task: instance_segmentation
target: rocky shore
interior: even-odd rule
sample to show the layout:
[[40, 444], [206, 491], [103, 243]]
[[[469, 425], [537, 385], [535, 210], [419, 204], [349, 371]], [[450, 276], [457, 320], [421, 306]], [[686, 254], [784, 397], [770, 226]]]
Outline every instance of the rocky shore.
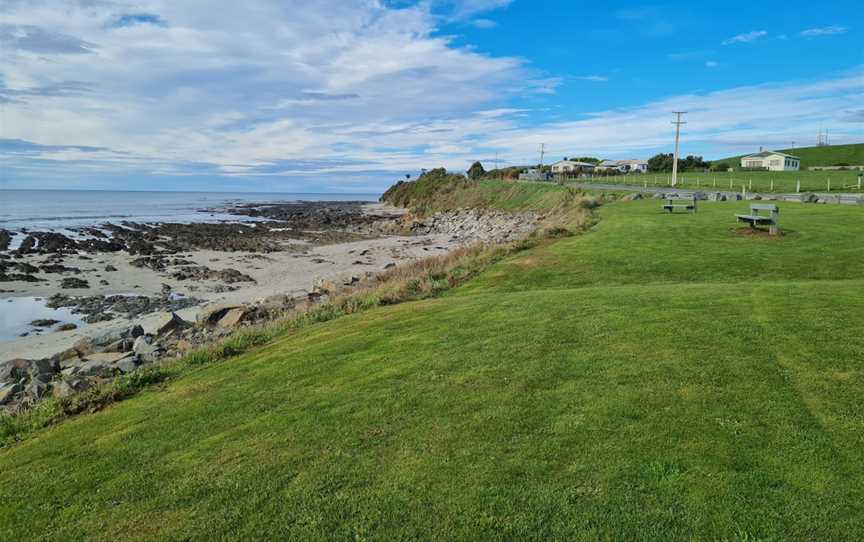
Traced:
[[29, 407], [48, 395], [63, 396], [211, 343], [241, 328], [305, 309], [334, 293], [373, 283], [378, 273], [406, 261], [436, 255], [466, 244], [510, 241], [524, 236], [537, 228], [543, 217], [532, 214], [511, 214], [499, 211], [467, 210], [445, 212], [419, 220], [404, 211], [378, 204], [320, 202], [236, 206], [227, 211], [250, 222], [183, 224], [142, 224], [126, 222], [82, 228], [70, 236], [55, 232], [29, 231], [13, 250], [13, 234], [0, 229], [0, 296], [8, 301], [28, 299], [48, 309], [64, 310], [75, 318], [74, 323], [52, 315], [30, 321], [23, 337], [0, 343], [0, 408], [10, 412]]

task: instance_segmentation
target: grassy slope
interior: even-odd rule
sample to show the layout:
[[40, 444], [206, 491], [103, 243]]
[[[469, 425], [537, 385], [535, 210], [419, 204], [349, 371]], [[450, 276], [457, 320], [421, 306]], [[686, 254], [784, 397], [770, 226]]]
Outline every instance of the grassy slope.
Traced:
[[864, 210], [831, 206], [783, 206], [783, 225], [791, 233], [780, 240], [736, 237], [730, 217], [747, 204], [705, 204], [698, 215], [660, 215], [655, 201], [608, 205], [595, 232], [531, 250], [498, 264], [473, 283], [443, 298], [383, 308], [310, 328], [242, 358], [214, 366], [96, 414], [72, 420], [0, 454], [0, 537], [66, 539], [264, 537], [392, 539], [401, 538], [623, 539], [718, 538], [852, 539], [864, 537], [864, 456], [860, 454], [864, 415], [862, 242], [857, 232]]
[[[835, 145], [819, 147], [807, 147], [778, 150], [781, 152], [801, 158], [801, 168], [805, 169], [812, 166], [832, 166], [842, 163], [853, 165], [864, 165], [864, 143], [842, 145]], [[737, 168], [740, 164], [740, 160], [744, 155], [715, 160], [714, 162], [728, 162]]]

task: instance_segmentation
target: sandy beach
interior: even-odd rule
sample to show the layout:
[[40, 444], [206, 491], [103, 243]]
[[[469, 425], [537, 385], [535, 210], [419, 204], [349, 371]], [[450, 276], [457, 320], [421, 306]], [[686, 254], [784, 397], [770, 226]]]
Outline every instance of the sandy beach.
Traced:
[[[173, 294], [202, 300], [203, 304], [177, 311], [185, 319], [193, 321], [201, 310], [213, 304], [235, 304], [254, 303], [276, 294], [299, 297], [311, 291], [316, 284], [326, 280], [338, 283], [382, 271], [385, 267], [409, 260], [441, 254], [461, 244], [450, 235], [428, 235], [424, 236], [398, 236], [318, 246], [305, 243], [290, 243], [287, 251], [264, 254], [247, 252], [227, 252], [208, 250], [192, 251], [181, 255], [185, 260], [214, 269], [232, 268], [250, 277], [256, 282], [237, 282], [229, 292], [220, 280], [175, 280], [169, 270], [162, 272], [130, 265], [131, 257], [125, 253], [101, 254], [86, 260], [76, 260], [75, 265], [82, 271], [75, 276], [86, 281], [90, 287], [63, 291], [67, 295], [81, 296], [110, 295], [159, 296], [169, 287]], [[28, 336], [0, 344], [0, 361], [18, 358], [36, 359], [50, 356], [71, 346], [83, 336], [97, 334], [111, 329], [129, 327], [133, 320], [116, 318], [112, 321], [83, 324], [71, 331], [31, 331]], [[3, 284], [8, 293], [3, 294], [4, 298], [46, 298], [58, 292], [55, 282], [12, 282]], [[153, 313], [134, 320], [150, 332], [157, 324], [163, 313]], [[41, 265], [47, 257], [39, 256], [28, 260], [33, 265]], [[109, 266], [117, 271], [106, 272]]]

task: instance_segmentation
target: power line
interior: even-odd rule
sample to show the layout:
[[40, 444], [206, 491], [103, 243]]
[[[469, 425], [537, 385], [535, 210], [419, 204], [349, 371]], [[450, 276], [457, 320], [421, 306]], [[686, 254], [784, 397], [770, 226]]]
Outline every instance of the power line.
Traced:
[[672, 122], [676, 127], [675, 146], [673, 158], [673, 164], [672, 185], [677, 186], [678, 161], [679, 155], [680, 128], [683, 124], [687, 124], [686, 122], [681, 120], [683, 115], [688, 112], [673, 112], [676, 116], [676, 120]]

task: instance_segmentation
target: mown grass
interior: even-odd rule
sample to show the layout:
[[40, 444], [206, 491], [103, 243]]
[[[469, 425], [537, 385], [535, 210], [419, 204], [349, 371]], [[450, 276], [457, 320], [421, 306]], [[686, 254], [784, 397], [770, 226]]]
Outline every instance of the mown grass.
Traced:
[[[800, 182], [800, 192], [843, 192], [856, 193], [861, 192], [858, 187], [858, 176], [860, 172], [854, 171], [811, 171], [789, 172], [738, 171], [734, 172], [679, 172], [678, 184], [679, 188], [698, 189], [708, 192], [712, 190], [742, 192], [744, 188], [748, 192], [775, 193], [795, 193]], [[590, 178], [570, 182], [592, 182], [608, 184], [618, 184], [636, 186], [646, 186], [656, 188], [671, 187], [671, 173], [660, 174], [649, 173]]]
[[304, 328], [226, 363], [209, 365], [92, 415], [73, 418], [0, 453], [0, 537], [8, 539], [194, 539], [679, 540], [852, 540], [864, 537], [864, 456], [860, 453], [864, 428], [864, 295], [864, 244], [857, 232], [864, 210], [837, 206], [781, 207], [787, 236], [777, 239], [739, 236], [730, 220], [738, 204], [704, 204], [697, 215], [660, 215], [655, 201], [609, 204], [591, 233], [542, 244], [505, 258], [462, 287], [428, 299], [377, 308]]

